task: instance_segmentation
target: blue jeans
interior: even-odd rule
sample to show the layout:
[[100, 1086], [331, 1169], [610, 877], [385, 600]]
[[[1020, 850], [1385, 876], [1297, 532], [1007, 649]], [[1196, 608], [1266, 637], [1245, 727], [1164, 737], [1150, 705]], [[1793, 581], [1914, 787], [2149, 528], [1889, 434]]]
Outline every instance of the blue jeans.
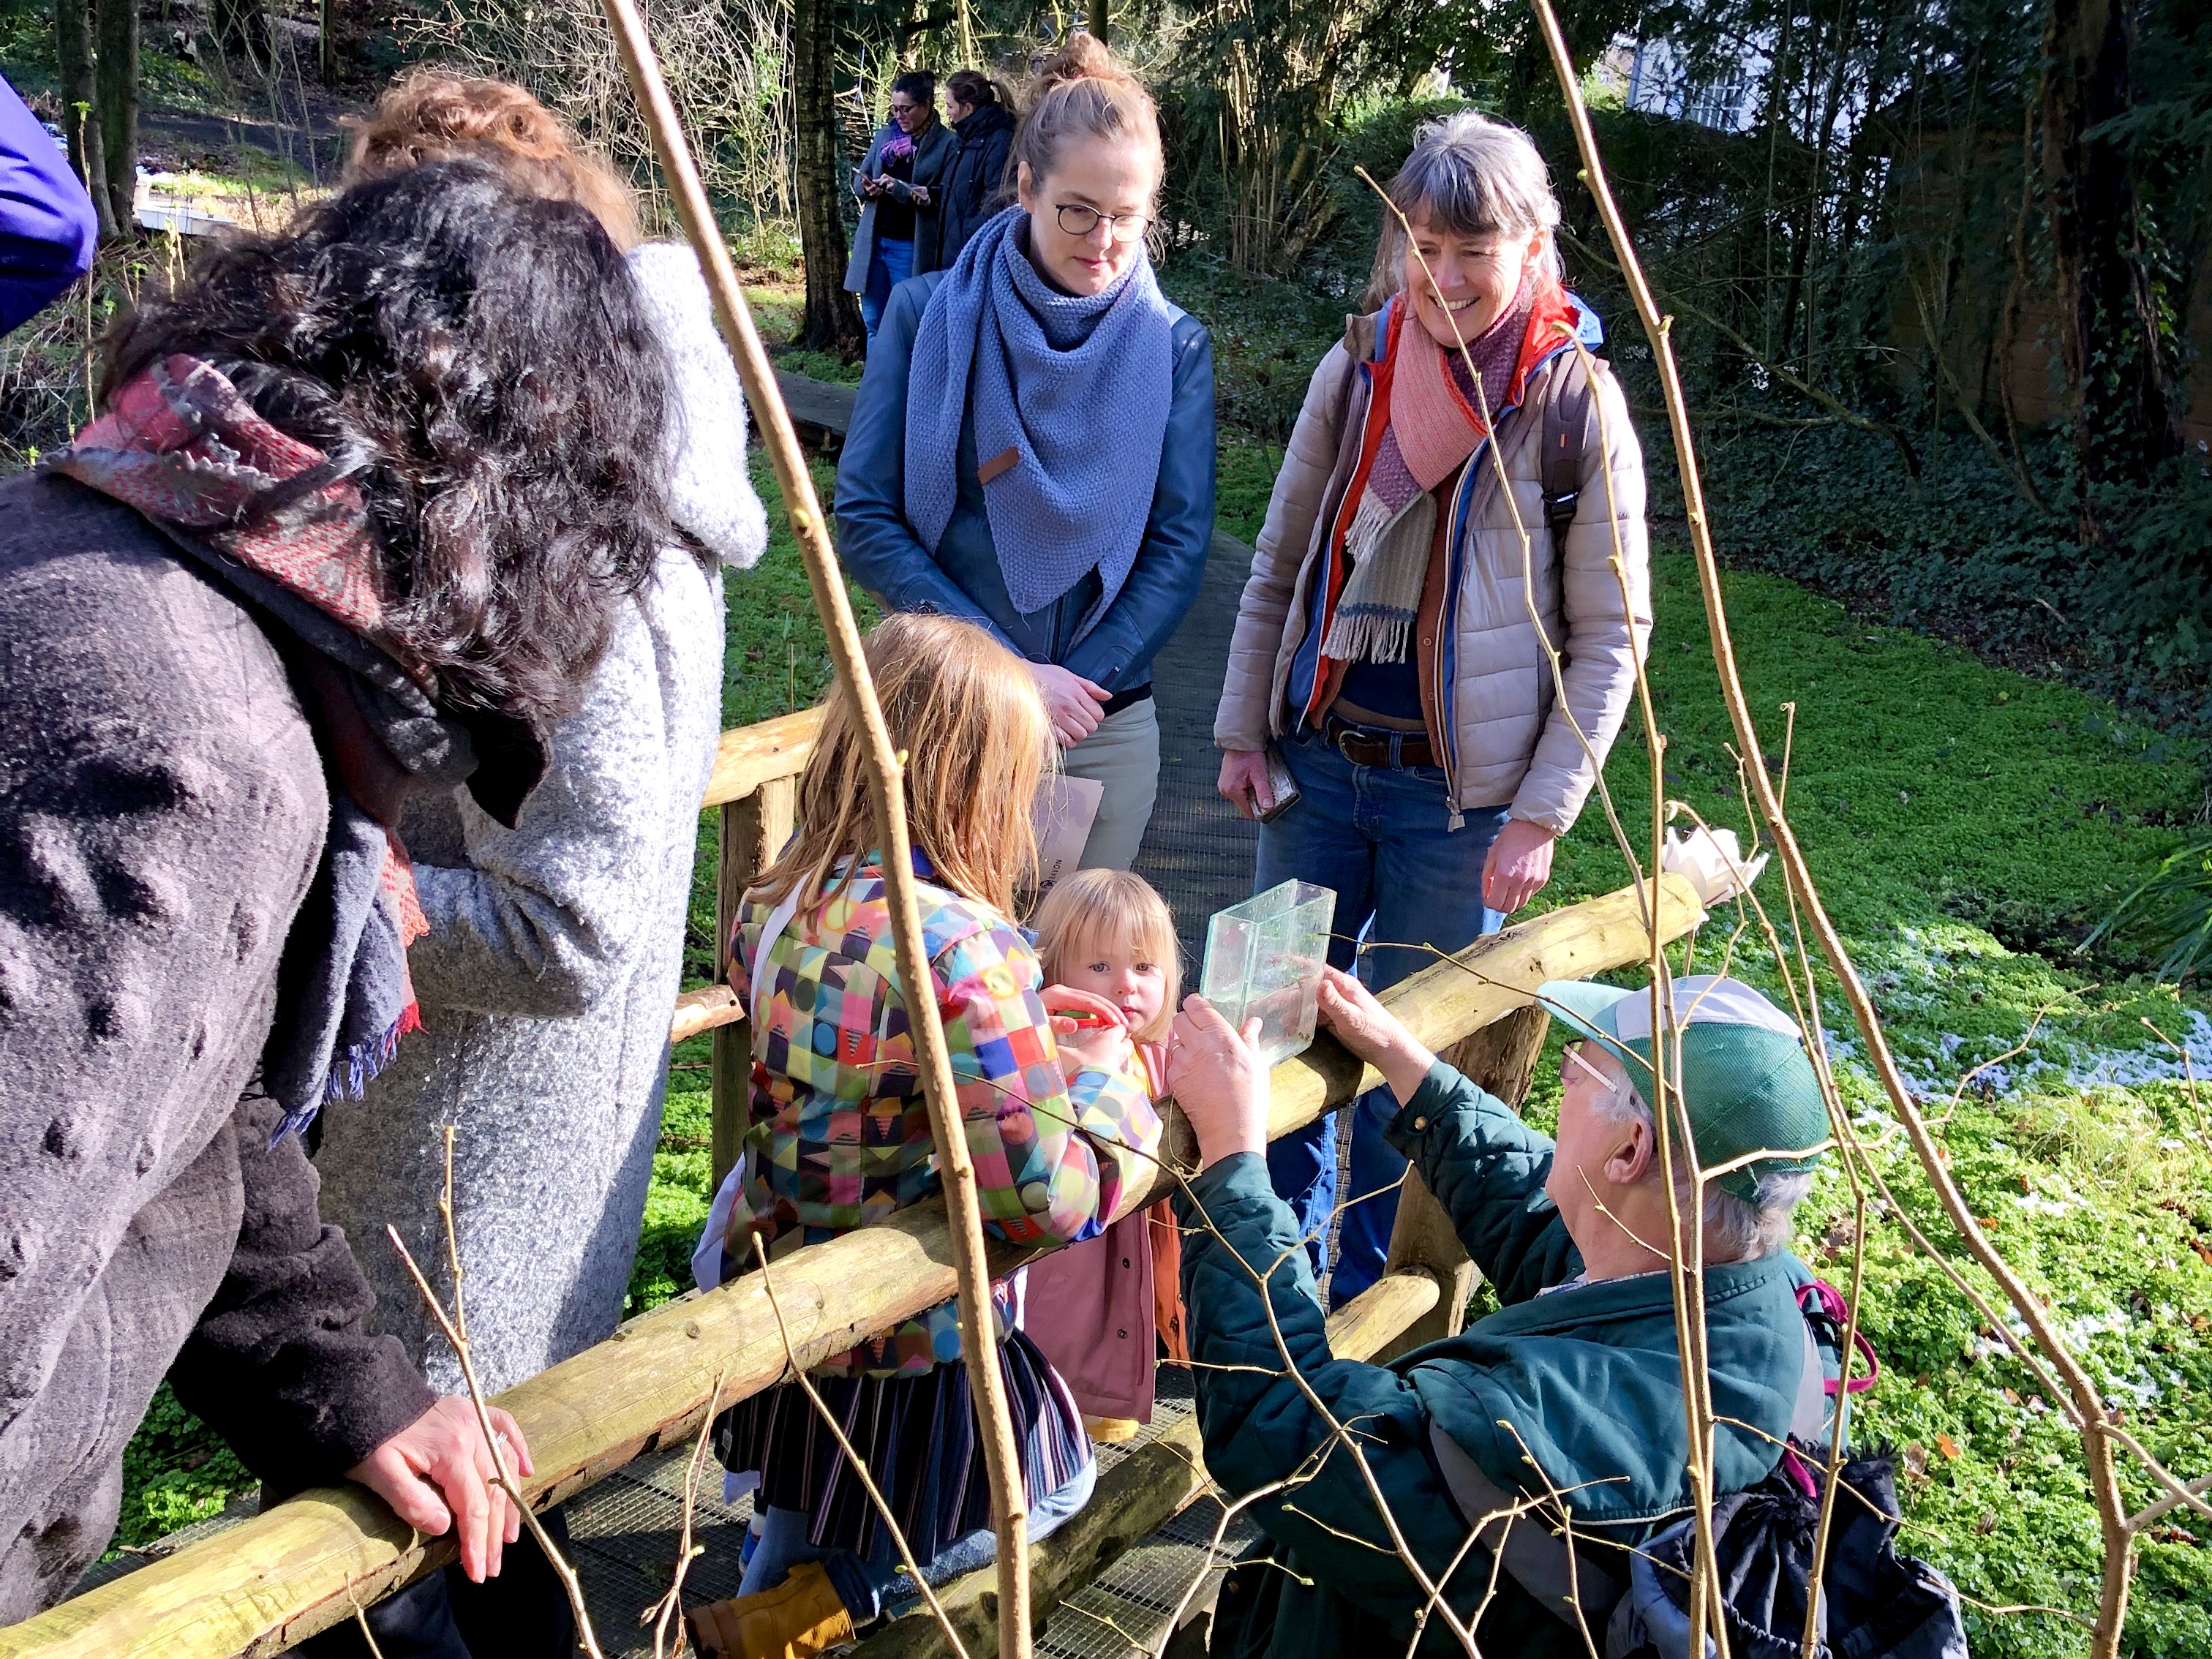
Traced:
[[[903, 1571], [887, 1535], [879, 1536], [877, 1550], [866, 1558], [854, 1551], [818, 1547], [808, 1540], [809, 1516], [799, 1510], [770, 1508], [765, 1511], [765, 1528], [742, 1578], [739, 1594], [750, 1594], [781, 1585], [794, 1565], [819, 1560], [857, 1628], [920, 1597], [919, 1592]], [[1095, 1488], [1098, 1466], [1094, 1459], [1030, 1511], [1025, 1534], [1031, 1543], [1044, 1538], [1083, 1509]], [[959, 1538], [921, 1567], [932, 1588], [989, 1564], [995, 1557], [996, 1534], [987, 1527]]]
[[877, 237], [873, 242], [866, 286], [861, 296], [860, 307], [867, 337], [872, 341], [877, 332], [891, 290], [912, 275], [915, 250], [914, 240]]
[[[1263, 891], [1292, 877], [1334, 889], [1337, 896], [1329, 958], [1332, 965], [1350, 969], [1360, 940], [1361, 977], [1376, 993], [1502, 926], [1504, 917], [1481, 903], [1481, 879], [1487, 852], [1508, 817], [1507, 806], [1469, 809], [1453, 832], [1442, 769], [1360, 767], [1315, 735], [1284, 738], [1280, 747], [1302, 795], [1295, 805], [1260, 830], [1255, 891]], [[1347, 1195], [1330, 1299], [1339, 1307], [1382, 1275], [1396, 1209], [1396, 1186], [1407, 1166], [1380, 1132], [1397, 1109], [1386, 1088], [1363, 1097], [1354, 1115]], [[1326, 1268], [1328, 1228], [1338, 1191], [1334, 1113], [1269, 1146], [1268, 1163], [1274, 1189], [1291, 1207], [1319, 1279]]]

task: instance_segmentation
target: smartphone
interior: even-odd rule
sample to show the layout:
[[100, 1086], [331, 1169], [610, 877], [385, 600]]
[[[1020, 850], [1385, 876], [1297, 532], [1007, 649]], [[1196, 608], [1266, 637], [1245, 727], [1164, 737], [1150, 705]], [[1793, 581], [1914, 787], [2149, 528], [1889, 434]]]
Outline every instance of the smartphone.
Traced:
[[1272, 822], [1300, 799], [1300, 791], [1279, 750], [1271, 741], [1264, 750], [1267, 785], [1273, 802], [1262, 808], [1255, 799], [1256, 817], [1260, 823]]

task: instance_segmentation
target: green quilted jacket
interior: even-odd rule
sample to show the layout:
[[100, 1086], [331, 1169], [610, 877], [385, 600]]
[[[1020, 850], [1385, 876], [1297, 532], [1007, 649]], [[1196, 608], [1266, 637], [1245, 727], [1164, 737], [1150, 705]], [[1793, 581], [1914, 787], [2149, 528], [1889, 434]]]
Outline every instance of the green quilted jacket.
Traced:
[[[1267, 1564], [1240, 1566], [1225, 1584], [1213, 1633], [1213, 1655], [1315, 1656], [1405, 1651], [1426, 1597], [1395, 1549], [1367, 1485], [1370, 1475], [1413, 1551], [1464, 1620], [1497, 1584], [1475, 1632], [1488, 1653], [1577, 1655], [1587, 1650], [1566, 1598], [1539, 1598], [1478, 1543], [1450, 1566], [1491, 1504], [1462, 1508], [1486, 1481], [1506, 1498], [1544, 1496], [1546, 1479], [1571, 1503], [1586, 1614], [1601, 1646], [1603, 1571], [1626, 1580], [1625, 1552], [1686, 1511], [1686, 1430], [1668, 1281], [1664, 1272], [1577, 1285], [1582, 1261], [1544, 1188], [1553, 1144], [1441, 1061], [1389, 1127], [1389, 1139], [1417, 1165], [1504, 1306], [1459, 1334], [1380, 1366], [1334, 1358], [1291, 1212], [1272, 1192], [1263, 1158], [1244, 1153], [1211, 1167], [1176, 1199], [1185, 1232], [1182, 1268], [1206, 1468], [1231, 1498], [1286, 1483], [1252, 1505]], [[1718, 1492], [1742, 1490], [1771, 1474], [1790, 1424], [1807, 1352], [1794, 1287], [1811, 1275], [1787, 1253], [1705, 1273], [1714, 1407], [1722, 1422], [1716, 1454]], [[1431, 1615], [1422, 1628], [1421, 1652], [1462, 1652], [1443, 1620]], [[1512, 1523], [1532, 1534], [1501, 1546], [1509, 1568], [1544, 1528], [1532, 1517]], [[1363, 1456], [1353, 1458], [1328, 1419], [1346, 1425]], [[1281, 1346], [1260, 1298], [1264, 1274]], [[1285, 1352], [1313, 1396], [1287, 1373]]]

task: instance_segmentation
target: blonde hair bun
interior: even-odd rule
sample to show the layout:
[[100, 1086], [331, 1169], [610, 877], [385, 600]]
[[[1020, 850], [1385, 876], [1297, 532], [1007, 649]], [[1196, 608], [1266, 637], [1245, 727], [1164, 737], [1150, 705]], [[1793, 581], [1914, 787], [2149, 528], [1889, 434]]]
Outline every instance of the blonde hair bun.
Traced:
[[1153, 163], [1155, 191], [1164, 171], [1164, 155], [1156, 105], [1142, 82], [1117, 63], [1108, 46], [1085, 31], [1071, 31], [1057, 49], [1036, 64], [1012, 146], [1013, 161], [1038, 185], [1052, 175], [1067, 145], [1088, 140], [1135, 144]]
[[1059, 47], [1037, 65], [1030, 90], [1030, 103], [1053, 87], [1087, 78], [1134, 80], [1115, 63], [1109, 48], [1089, 32], [1079, 29], [1070, 32]]

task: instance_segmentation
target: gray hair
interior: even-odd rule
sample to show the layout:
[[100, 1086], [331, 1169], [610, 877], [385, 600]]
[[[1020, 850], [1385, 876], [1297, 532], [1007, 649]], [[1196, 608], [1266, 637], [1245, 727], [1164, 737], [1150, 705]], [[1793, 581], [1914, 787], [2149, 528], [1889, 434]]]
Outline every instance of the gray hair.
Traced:
[[[1409, 221], [1425, 216], [1431, 225], [1451, 236], [1469, 236], [1501, 233], [1523, 235], [1555, 229], [1562, 217], [1544, 160], [1531, 137], [1521, 129], [1468, 109], [1425, 124], [1416, 131], [1413, 149], [1386, 189], [1391, 202]], [[1386, 210], [1369, 293], [1372, 305], [1402, 289], [1407, 237], [1397, 215]], [[1561, 273], [1557, 248], [1547, 240], [1540, 265], [1556, 279]]]
[[[1703, 1210], [1703, 1250], [1707, 1264], [1756, 1261], [1786, 1248], [1793, 1237], [1795, 1208], [1811, 1189], [1813, 1171], [1769, 1172], [1756, 1178], [1754, 1201], [1748, 1202], [1716, 1183], [1705, 1184]], [[1651, 1109], [1632, 1084], [1620, 1059], [1596, 1043], [1585, 1051], [1613, 1081], [1613, 1087], [1600, 1102], [1607, 1117], [1619, 1123], [1642, 1123], [1653, 1138], [1656, 1156], [1657, 1130]], [[1678, 1200], [1685, 1205], [1696, 1202], [1697, 1184], [1682, 1148], [1676, 1146], [1674, 1174]]]

